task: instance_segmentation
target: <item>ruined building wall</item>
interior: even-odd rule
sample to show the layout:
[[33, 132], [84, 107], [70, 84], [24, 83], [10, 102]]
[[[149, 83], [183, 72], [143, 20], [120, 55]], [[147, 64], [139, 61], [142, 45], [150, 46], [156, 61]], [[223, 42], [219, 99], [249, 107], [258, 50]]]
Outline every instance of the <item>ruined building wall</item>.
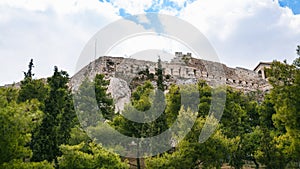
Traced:
[[[239, 89], [246, 91], [254, 91], [258, 90], [265, 91], [270, 89], [269, 83], [264, 79], [258, 76], [257, 72], [243, 68], [230, 68], [223, 64], [194, 58], [193, 59], [190, 53], [185, 55], [180, 52], [175, 52], [175, 58], [169, 62], [162, 62], [163, 72], [165, 75], [169, 75], [179, 82], [179, 81], [193, 79], [205, 79], [210, 85], [215, 81], [223, 81], [228, 85], [234, 88]], [[144, 70], [149, 69], [149, 73], [155, 74], [155, 70], [157, 67], [157, 63], [149, 61], [138, 60], [130, 58], [114, 57], [105, 56], [99, 58], [82, 69], [75, 75], [71, 79], [71, 85], [73, 88], [77, 88], [82, 80], [87, 77], [91, 77], [98, 73], [105, 74], [107, 78], [114, 77], [123, 79], [126, 81], [131, 79], [135, 77], [139, 72]]]

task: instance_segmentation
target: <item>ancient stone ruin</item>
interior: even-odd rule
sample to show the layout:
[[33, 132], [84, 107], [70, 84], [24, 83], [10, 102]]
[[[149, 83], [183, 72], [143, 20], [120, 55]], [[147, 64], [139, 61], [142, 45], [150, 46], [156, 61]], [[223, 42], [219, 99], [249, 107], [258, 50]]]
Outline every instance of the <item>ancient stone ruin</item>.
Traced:
[[[267, 80], [263, 69], [270, 66], [270, 63], [260, 63], [253, 71], [243, 68], [230, 68], [223, 64], [205, 60], [193, 58], [191, 53], [184, 54], [181, 52], [176, 52], [174, 58], [169, 62], [161, 62], [165, 78], [167, 78], [166, 82], [166, 86], [168, 86], [172, 83], [180, 84], [195, 83], [200, 79], [204, 80], [211, 86], [224, 85], [231, 86], [231, 87], [245, 92], [258, 91], [267, 92], [271, 87]], [[149, 71], [147, 72], [154, 77], [158, 62], [147, 61], [130, 58], [103, 56], [100, 57], [83, 68], [72, 77], [70, 83], [71, 87], [76, 90], [84, 79], [87, 78], [91, 79], [93, 77], [97, 74], [105, 74], [106, 79], [111, 79], [109, 90], [116, 102], [116, 111], [119, 111], [123, 109], [125, 103], [129, 103], [130, 99], [131, 91], [128, 84], [138, 78], [144, 78], [141, 72]]]
[[[163, 74], [166, 76], [172, 77], [176, 83], [181, 83], [184, 81], [194, 81], [199, 79], [203, 79], [209, 84], [214, 81], [219, 81], [234, 88], [246, 91], [265, 91], [270, 89], [270, 86], [263, 71], [264, 67], [268, 67], [271, 63], [260, 63], [254, 71], [239, 67], [235, 68], [230, 68], [225, 65], [220, 63], [193, 58], [190, 53], [184, 54], [180, 52], [176, 52], [174, 58], [169, 62], [162, 62]], [[115, 57], [103, 56], [86, 66], [71, 78], [71, 84], [73, 88], [78, 88], [79, 82], [80, 81], [87, 77], [92, 77], [96, 74], [105, 74], [107, 78], [120, 78], [128, 82], [138, 75], [139, 73], [148, 69], [150, 74], [154, 74], [157, 67], [157, 62], [146, 61], [129, 58]]]

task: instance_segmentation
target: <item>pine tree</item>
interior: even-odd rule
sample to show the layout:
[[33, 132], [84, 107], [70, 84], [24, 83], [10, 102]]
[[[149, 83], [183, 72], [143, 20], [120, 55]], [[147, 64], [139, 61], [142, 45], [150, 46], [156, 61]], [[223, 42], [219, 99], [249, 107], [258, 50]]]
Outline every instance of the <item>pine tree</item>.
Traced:
[[0, 131], [1, 135], [0, 144], [0, 168], [7, 168], [2, 166], [1, 165], [5, 162], [9, 162], [13, 160], [22, 160], [30, 157], [31, 152], [28, 145], [30, 141], [30, 135], [32, 131], [39, 125], [40, 121], [36, 119], [41, 119], [42, 113], [39, 109], [39, 104], [35, 99], [29, 102], [23, 103], [16, 103], [17, 99], [17, 94], [18, 90], [14, 88], [0, 88]]

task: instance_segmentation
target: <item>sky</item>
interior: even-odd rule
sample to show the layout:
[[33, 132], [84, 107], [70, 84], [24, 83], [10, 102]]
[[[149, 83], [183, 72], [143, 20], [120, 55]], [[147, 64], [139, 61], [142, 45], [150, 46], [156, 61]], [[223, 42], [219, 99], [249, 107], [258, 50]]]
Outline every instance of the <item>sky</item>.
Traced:
[[[9, 84], [23, 80], [23, 71], [27, 71], [29, 62], [32, 57], [35, 65], [34, 72], [36, 78], [52, 76], [54, 66], [67, 71], [71, 76], [75, 73], [77, 61], [86, 43], [100, 30], [111, 23], [123, 18], [127, 19], [134, 15], [151, 13], [166, 14], [177, 17], [196, 27], [206, 37], [217, 53], [220, 61], [231, 67], [241, 67], [252, 69], [261, 61], [284, 60], [291, 62], [296, 58], [296, 46], [300, 44], [300, 0], [190, 0], [69, 0], [0, 0], [0, 57], [1, 61], [0, 72], [0, 85]], [[119, 50], [120, 55], [128, 53]]]

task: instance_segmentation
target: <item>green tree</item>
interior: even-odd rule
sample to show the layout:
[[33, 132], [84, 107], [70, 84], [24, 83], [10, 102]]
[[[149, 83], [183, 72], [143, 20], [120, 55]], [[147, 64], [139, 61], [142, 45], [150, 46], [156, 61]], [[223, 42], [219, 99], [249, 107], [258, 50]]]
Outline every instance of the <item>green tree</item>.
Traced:
[[24, 102], [27, 100], [36, 99], [40, 101], [42, 103], [44, 102], [48, 94], [48, 88], [44, 81], [41, 79], [33, 79], [34, 74], [32, 73], [34, 65], [33, 66], [33, 61], [32, 58], [28, 66], [29, 68], [27, 72], [24, 72], [24, 78], [21, 82], [21, 84], [18, 98], [18, 102]]
[[165, 89], [165, 85], [162, 83], [164, 82], [163, 77], [163, 70], [160, 57], [159, 56], [157, 64], [158, 66], [156, 70], [157, 79], [156, 83], [157, 81], [157, 86], [158, 90], [164, 91]]
[[95, 98], [95, 84], [88, 79], [84, 79], [86, 80], [83, 80], [77, 91], [74, 91], [74, 97], [76, 101], [75, 103], [74, 101], [74, 106], [76, 107], [76, 111], [78, 119], [82, 128], [85, 129], [90, 126], [96, 126], [97, 124], [100, 120], [100, 112], [98, 107], [97, 106], [97, 102]]
[[110, 94], [111, 93], [107, 93], [107, 88], [109, 84], [109, 80], [105, 80], [103, 74], [97, 74], [92, 82], [88, 79], [83, 80], [83, 81], [79, 87], [79, 89], [75, 91], [74, 96], [76, 100], [75, 106], [77, 110], [77, 115], [80, 122], [83, 128], [85, 129], [88, 127], [96, 126], [100, 121], [104, 123], [104, 119], [112, 120], [115, 114], [114, 110], [113, 99]]
[[198, 110], [199, 116], [204, 117], [208, 115], [210, 109], [211, 103], [211, 94], [212, 90], [211, 89], [204, 80], [199, 80], [198, 84], [199, 92], [200, 102], [198, 106]]
[[252, 161], [256, 164], [256, 168], [259, 165], [256, 158], [255, 159], [254, 153], [257, 149], [259, 142], [254, 138], [258, 138], [257, 132], [253, 132], [259, 124], [259, 116], [257, 108], [258, 107], [258, 103], [251, 95], [245, 94], [240, 91], [232, 89], [228, 86], [226, 94], [226, 100], [225, 107], [221, 121], [221, 130], [228, 138], [235, 139], [236, 143], [235, 144], [228, 155], [229, 155], [229, 161], [230, 165], [236, 168], [242, 168], [245, 160]]
[[3, 169], [54, 169], [54, 168], [53, 164], [52, 164], [45, 160], [46, 161], [38, 162], [24, 162], [21, 160], [13, 160], [7, 163], [5, 163], [0, 167]]
[[105, 76], [102, 74], [97, 74], [94, 80], [95, 86], [95, 94], [98, 106], [105, 119], [113, 120], [112, 119], [114, 115], [114, 110], [113, 99], [109, 93], [107, 93], [107, 89], [110, 82], [109, 80], [104, 80]]
[[67, 72], [63, 71], [58, 71], [58, 67], [55, 67], [53, 76], [48, 79], [48, 83], [50, 87], [50, 92], [49, 96], [45, 101], [45, 107], [44, 111], [45, 115], [43, 119], [41, 124], [34, 135], [34, 139], [32, 145], [33, 154], [32, 161], [40, 161], [47, 160], [51, 162], [52, 160], [56, 160], [56, 157], [60, 155], [59, 146], [67, 143], [70, 137], [70, 131], [74, 124], [75, 119], [76, 115], [74, 111], [73, 106], [71, 94], [69, 89], [67, 85], [69, 78]]
[[[276, 113], [272, 115], [272, 119], [277, 130], [279, 132], [277, 136], [279, 138], [290, 138], [291, 142], [289, 147], [285, 147], [290, 151], [285, 150], [285, 157], [291, 157], [291, 161], [299, 162], [300, 150], [300, 127], [299, 123], [300, 119], [299, 117], [300, 107], [299, 105], [300, 101], [299, 97], [300, 83], [299, 79], [300, 75], [300, 71], [296, 67], [295, 65], [289, 65], [285, 63], [274, 62], [271, 67], [269, 71], [270, 75], [270, 83], [272, 84], [273, 88], [270, 94]], [[284, 139], [279, 139], [279, 141], [284, 141]]]
[[143, 85], [137, 87], [133, 93], [132, 94], [131, 100], [132, 104], [137, 110], [142, 111], [146, 111], [150, 109], [151, 107], [151, 103], [153, 100], [152, 96], [154, 95], [154, 87], [150, 81], [146, 81]]
[[[107, 93], [107, 88], [109, 81], [104, 79], [104, 75], [99, 74], [95, 77], [94, 81], [90, 81], [89, 79], [85, 79], [80, 86], [78, 90], [74, 92], [74, 98], [76, 99], [75, 106], [77, 111], [78, 119], [80, 122], [83, 129], [81, 129], [77, 126], [72, 129], [71, 137], [70, 141], [71, 145], [79, 144], [81, 142], [79, 141], [90, 142], [93, 140], [97, 140], [97, 142], [101, 142], [105, 147], [113, 147], [115, 150], [115, 146], [119, 144], [115, 139], [116, 137], [112, 131], [108, 128], [107, 124], [111, 124], [113, 126], [114, 123], [118, 123], [118, 116], [119, 118], [123, 117], [114, 113], [114, 109], [113, 100], [110, 94], [111, 93]], [[101, 113], [105, 117], [101, 119]], [[86, 134], [92, 137], [90, 140]], [[118, 125], [117, 124], [118, 128], [123, 128]], [[81, 130], [84, 130], [88, 133], [85, 133]], [[105, 120], [105, 118], [108, 119], [110, 120]], [[121, 146], [126, 146], [125, 144]]]
[[33, 66], [34, 68], [33, 59], [31, 59], [29, 64], [28, 67], [29, 68], [27, 72], [24, 72], [25, 79], [26, 78], [31, 78], [35, 75], [32, 73]]
[[[160, 90], [153, 91], [154, 87], [148, 80], [144, 85], [138, 86], [132, 94], [132, 104], [127, 105], [122, 113], [124, 115], [127, 117], [132, 117], [140, 119], [153, 119], [148, 122], [142, 123], [135, 122], [128, 119], [120, 115], [114, 118], [112, 125], [120, 132], [130, 137], [142, 138], [151, 137], [157, 135], [166, 130], [168, 126], [166, 120], [166, 116], [164, 112], [165, 102], [164, 97], [164, 93]], [[155, 147], [156, 148], [160, 146], [166, 146], [161, 144], [153, 143], [147, 143], [150, 145], [149, 148]], [[137, 163], [139, 169], [140, 167], [140, 160], [141, 159], [137, 158]], [[156, 114], [160, 114], [159, 118], [154, 118]], [[136, 143], [139, 149], [140, 145], [145, 143]], [[125, 147], [128, 145], [122, 145]]]
[[22, 103], [16, 103], [17, 97], [17, 90], [12, 88], [0, 88], [0, 131], [1, 135], [0, 146], [0, 165], [5, 162], [10, 162], [11, 160], [18, 159], [23, 160], [31, 157], [31, 151], [29, 147], [29, 143], [31, 139], [31, 132], [40, 124], [40, 120], [43, 114], [39, 109], [39, 103], [37, 100], [33, 100]]
[[[186, 137], [177, 145], [175, 151], [172, 153], [166, 153], [146, 160], [146, 168], [156, 168], [160, 169], [167, 168], [183, 168], [181, 169], [190, 168], [214, 168], [212, 167], [220, 168], [222, 164], [226, 157], [226, 153], [230, 150], [227, 148], [231, 146], [231, 141], [222, 134], [220, 130], [217, 130], [205, 143], [200, 143], [198, 140], [204, 124], [207, 119], [200, 117], [196, 121], [193, 127]], [[192, 119], [197, 117], [197, 113], [193, 112], [189, 109], [186, 110], [182, 107], [179, 112], [179, 116], [188, 119]], [[186, 123], [182, 123], [178, 126], [181, 128], [185, 128]], [[211, 119], [211, 124], [215, 123], [215, 119]]]
[[244, 100], [243, 95], [240, 91], [235, 91], [235, 90], [231, 88], [227, 88], [226, 98], [226, 102], [225, 107], [221, 121], [222, 129], [225, 135], [231, 138], [238, 136], [240, 136], [246, 132], [248, 127], [246, 123], [245, 123], [248, 117], [247, 118], [247, 113], [243, 105], [242, 101]]
[[87, 134], [80, 126], [81, 125], [75, 125], [71, 130], [70, 135], [69, 142], [68, 140], [68, 145], [77, 145], [81, 143], [82, 142], [88, 143], [92, 141], [90, 137]]
[[104, 168], [111, 169], [119, 168], [117, 169], [125, 169], [129, 168], [128, 164], [126, 162], [122, 162], [120, 158], [116, 155], [112, 153], [105, 151], [101, 146], [94, 144], [96, 143], [91, 143], [88, 145], [89, 151], [89, 153], [87, 152], [83, 149], [84, 145], [84, 143], [83, 143], [76, 145], [72, 146], [66, 145], [61, 145], [60, 148], [62, 152], [62, 156], [58, 158], [59, 166], [59, 168], [64, 169], [100, 169]]
[[181, 106], [181, 97], [180, 90], [179, 86], [173, 84], [169, 87], [169, 91], [166, 96], [166, 108], [165, 112], [167, 117], [167, 122], [170, 127], [176, 119]]
[[[153, 89], [155, 89], [151, 83], [152, 82], [147, 81], [144, 85], [140, 86], [138, 86], [136, 90], [132, 93], [132, 104], [126, 105], [122, 113], [123, 114], [129, 117], [137, 117], [145, 118], [152, 116], [150, 115], [149, 115], [153, 109], [153, 107], [151, 107], [151, 103], [153, 102], [153, 98], [149, 97], [154, 95]], [[154, 135], [154, 133], [150, 130], [152, 125], [153, 126], [155, 122], [143, 123], [138, 123], [130, 120], [120, 115], [113, 119], [114, 120], [112, 124], [115, 128], [124, 134], [131, 137], [135, 137], [139, 138], [144, 137], [149, 137]], [[142, 111], [143, 112], [147, 111], [146, 116], [146, 117], [142, 117], [140, 112]], [[151, 110], [149, 109], [152, 108]]]

